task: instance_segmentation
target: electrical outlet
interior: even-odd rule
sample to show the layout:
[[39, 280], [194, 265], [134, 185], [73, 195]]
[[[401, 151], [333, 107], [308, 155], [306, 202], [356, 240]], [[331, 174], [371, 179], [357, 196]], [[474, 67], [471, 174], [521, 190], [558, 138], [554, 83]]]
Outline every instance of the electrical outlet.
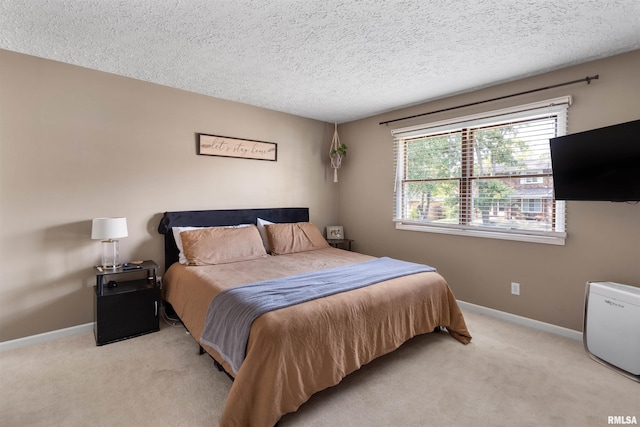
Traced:
[[515, 282], [512, 282], [511, 285], [511, 294], [516, 295], [520, 295], [520, 284]]

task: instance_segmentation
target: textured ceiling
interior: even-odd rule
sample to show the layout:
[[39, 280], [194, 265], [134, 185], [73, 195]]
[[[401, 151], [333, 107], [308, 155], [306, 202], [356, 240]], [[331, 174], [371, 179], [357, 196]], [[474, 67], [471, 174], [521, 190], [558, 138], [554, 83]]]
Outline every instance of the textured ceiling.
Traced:
[[640, 0], [349, 0], [260, 0], [122, 0], [0, 0], [0, 48], [60, 61], [221, 98], [326, 121], [340, 123], [423, 102], [640, 48]]

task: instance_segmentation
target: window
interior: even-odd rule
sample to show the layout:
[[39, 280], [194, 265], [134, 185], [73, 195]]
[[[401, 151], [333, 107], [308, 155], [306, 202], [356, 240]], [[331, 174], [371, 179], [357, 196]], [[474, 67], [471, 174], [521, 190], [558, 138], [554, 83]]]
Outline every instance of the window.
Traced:
[[554, 199], [549, 139], [566, 133], [566, 111], [571, 98], [565, 97], [512, 109], [465, 117], [450, 121], [394, 130], [395, 145], [396, 179], [394, 220], [397, 228], [404, 229], [559, 244], [564, 244], [565, 232], [565, 203]]
[[524, 185], [529, 184], [542, 184], [543, 182], [543, 177], [541, 176], [529, 176], [520, 179], [520, 183]]
[[543, 212], [542, 207], [542, 200], [540, 199], [523, 199], [522, 202], [522, 211], [526, 213], [541, 213]]

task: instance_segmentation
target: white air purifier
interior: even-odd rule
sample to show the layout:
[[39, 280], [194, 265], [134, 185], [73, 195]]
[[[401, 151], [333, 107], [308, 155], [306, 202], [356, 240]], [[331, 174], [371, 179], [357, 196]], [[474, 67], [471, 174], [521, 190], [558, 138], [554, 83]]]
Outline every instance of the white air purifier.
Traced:
[[588, 282], [586, 287], [583, 338], [584, 348], [591, 358], [635, 381], [640, 381], [640, 288], [611, 282]]

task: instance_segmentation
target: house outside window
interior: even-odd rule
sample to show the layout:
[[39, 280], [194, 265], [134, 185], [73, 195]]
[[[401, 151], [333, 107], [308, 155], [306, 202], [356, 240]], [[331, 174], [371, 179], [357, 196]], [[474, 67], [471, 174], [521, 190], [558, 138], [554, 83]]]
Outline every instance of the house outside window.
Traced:
[[567, 109], [571, 98], [566, 97], [517, 108], [464, 117], [453, 120], [394, 130], [396, 173], [394, 220], [398, 229], [434, 232], [558, 244], [564, 244], [565, 232], [565, 203], [554, 199], [549, 139], [565, 134]]

